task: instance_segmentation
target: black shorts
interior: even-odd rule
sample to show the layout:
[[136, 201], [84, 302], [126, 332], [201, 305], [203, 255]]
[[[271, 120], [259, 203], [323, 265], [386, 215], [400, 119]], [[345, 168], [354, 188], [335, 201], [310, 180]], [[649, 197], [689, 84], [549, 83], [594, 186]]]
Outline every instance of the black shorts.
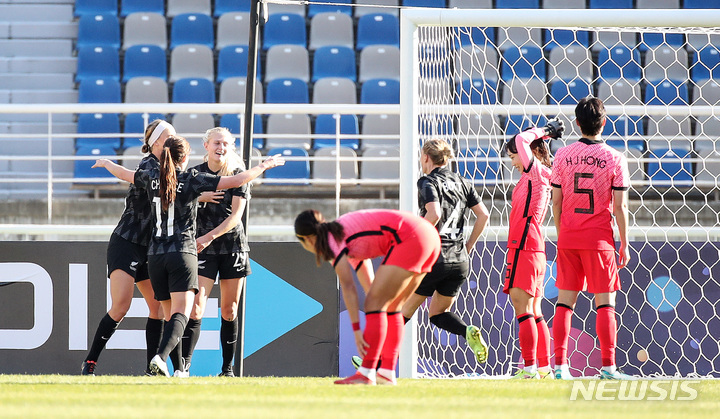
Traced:
[[149, 279], [147, 260], [147, 246], [143, 246], [129, 241], [116, 234], [112, 234], [108, 243], [107, 252], [107, 258], [108, 274], [119, 269], [131, 275], [135, 280], [135, 282], [140, 282]]
[[150, 255], [148, 258], [148, 266], [150, 277], [156, 300], [161, 301], [169, 300], [171, 292], [183, 292], [191, 290], [198, 293], [198, 271], [197, 256], [193, 254], [176, 252], [159, 255]]
[[436, 291], [441, 295], [451, 297], [457, 296], [462, 285], [467, 278], [469, 271], [469, 260], [468, 262], [452, 263], [437, 263], [433, 266], [432, 271], [425, 276], [415, 292], [416, 294], [429, 297]]
[[248, 252], [236, 252], [231, 254], [209, 255], [200, 254], [198, 258], [198, 272], [199, 276], [215, 279], [219, 275], [219, 280], [241, 278], [246, 277], [251, 274], [251, 271]]

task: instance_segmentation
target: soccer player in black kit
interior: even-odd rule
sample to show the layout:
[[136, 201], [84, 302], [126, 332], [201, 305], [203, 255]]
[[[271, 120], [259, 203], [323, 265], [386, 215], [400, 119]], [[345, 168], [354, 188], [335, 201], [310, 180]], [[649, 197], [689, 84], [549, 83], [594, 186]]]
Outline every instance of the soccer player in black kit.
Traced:
[[162, 339], [157, 353], [150, 361], [150, 370], [157, 375], [169, 376], [166, 362], [170, 352], [177, 346], [184, 332], [198, 288], [198, 270], [195, 228], [199, 196], [202, 192], [240, 187], [260, 175], [267, 169], [284, 164], [284, 160], [278, 156], [272, 156], [257, 166], [233, 176], [217, 176], [192, 169], [185, 172], [190, 154], [190, 146], [183, 137], [171, 136], [166, 140], [160, 159], [159, 169], [131, 171], [106, 159], [98, 159], [93, 167], [104, 167], [114, 176], [147, 190], [152, 206], [153, 231], [148, 252], [148, 268], [156, 299], [161, 302], [166, 321]]
[[[137, 285], [148, 305], [149, 313], [146, 324], [147, 364], [156, 353], [163, 329], [163, 323], [160, 303], [154, 298], [147, 268], [147, 252], [152, 230], [150, 208], [147, 193], [134, 185], [130, 185], [125, 202], [125, 208], [118, 223], [109, 240], [107, 252], [107, 262], [110, 281], [111, 308], [101, 320], [81, 370], [81, 375], [95, 375], [96, 364], [101, 352], [130, 308], [133, 292], [133, 282]], [[159, 167], [159, 160], [166, 138], [175, 134], [175, 130], [171, 124], [161, 120], [155, 120], [146, 127], [142, 152], [148, 154], [140, 161], [138, 169], [147, 170]]]

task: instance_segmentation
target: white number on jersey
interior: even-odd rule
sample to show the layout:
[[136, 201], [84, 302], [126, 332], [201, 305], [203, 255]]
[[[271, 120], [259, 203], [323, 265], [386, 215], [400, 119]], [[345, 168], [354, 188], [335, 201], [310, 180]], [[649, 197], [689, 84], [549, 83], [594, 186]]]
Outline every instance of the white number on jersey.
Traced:
[[[156, 237], [162, 237], [162, 206], [160, 197], [153, 197], [153, 205], [155, 209], [156, 217]], [[167, 237], [174, 235], [174, 202], [170, 202], [168, 209], [167, 230]]]
[[439, 231], [439, 236], [446, 236], [453, 240], [457, 238], [460, 230], [457, 226], [459, 218], [463, 214], [464, 204], [458, 203], [450, 215], [442, 226]]

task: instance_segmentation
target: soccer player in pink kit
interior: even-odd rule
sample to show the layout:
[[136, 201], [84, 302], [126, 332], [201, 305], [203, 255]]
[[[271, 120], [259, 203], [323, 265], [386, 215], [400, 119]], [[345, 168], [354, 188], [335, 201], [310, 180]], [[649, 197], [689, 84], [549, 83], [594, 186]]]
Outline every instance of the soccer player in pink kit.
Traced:
[[528, 379], [552, 377], [549, 364], [550, 348], [550, 334], [541, 310], [546, 263], [544, 236], [542, 226], [550, 201], [550, 182], [551, 170], [550, 151], [544, 141], [549, 138], [560, 138], [564, 129], [562, 121], [551, 120], [545, 128], [532, 128], [516, 135], [506, 143], [505, 149], [512, 162], [513, 167], [520, 172], [521, 176], [512, 193], [512, 206], [510, 217], [505, 281], [503, 291], [509, 295], [515, 311], [519, 327], [519, 342], [525, 366], [517, 372], [513, 377]]
[[[363, 358], [362, 364], [354, 375], [334, 382], [337, 384], [396, 384], [395, 370], [404, 324], [401, 308], [403, 304], [415, 290], [426, 273], [430, 272], [440, 253], [440, 238], [434, 226], [424, 219], [409, 213], [391, 210], [365, 210], [348, 213], [331, 222], [326, 222], [321, 213], [314, 210], [306, 210], [298, 215], [295, 221], [295, 232], [303, 248], [316, 255], [318, 267], [324, 260], [332, 263], [339, 279], [345, 304], [352, 324], [358, 352]], [[353, 277], [353, 269], [367, 291], [364, 310], [366, 322], [365, 332], [360, 331], [358, 296]], [[374, 275], [370, 258], [385, 257]], [[379, 358], [383, 365], [375, 371]]]
[[[626, 266], [630, 258], [627, 235], [628, 218], [627, 193], [629, 178], [627, 161], [624, 155], [605, 144], [600, 135], [606, 120], [605, 107], [600, 99], [589, 97], [581, 100], [575, 108], [576, 122], [581, 129], [582, 139], [558, 150], [554, 160], [551, 179], [554, 220], [558, 234], [557, 277], [556, 283], [559, 293], [553, 325], [553, 334], [555, 345], [555, 379], [571, 379], [567, 357], [567, 348], [572, 316], [579, 291], [587, 290], [593, 293], [597, 312], [596, 325], [602, 360], [601, 379], [626, 379], [630, 377], [617, 371], [615, 360], [615, 349], [617, 337], [617, 326], [614, 309], [616, 293], [620, 288], [618, 269]], [[618, 227], [620, 241], [619, 258], [616, 263], [613, 227], [613, 214]]]

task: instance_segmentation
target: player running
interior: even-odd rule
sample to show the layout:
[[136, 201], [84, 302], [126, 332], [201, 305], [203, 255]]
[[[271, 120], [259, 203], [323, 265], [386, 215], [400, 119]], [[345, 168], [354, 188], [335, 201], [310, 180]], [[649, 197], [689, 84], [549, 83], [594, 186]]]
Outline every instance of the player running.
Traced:
[[190, 147], [183, 137], [171, 136], [166, 140], [160, 159], [159, 169], [131, 171], [106, 159], [98, 159], [93, 167], [104, 167], [113, 175], [146, 190], [152, 204], [152, 221], [154, 226], [148, 254], [148, 268], [156, 299], [161, 302], [166, 321], [163, 336], [156, 355], [150, 360], [150, 370], [157, 375], [169, 376], [166, 361], [170, 352], [177, 346], [186, 326], [198, 288], [198, 269], [195, 230], [198, 202], [201, 192], [240, 187], [260, 175], [267, 169], [284, 164], [284, 160], [278, 156], [272, 156], [259, 165], [233, 176], [218, 176], [193, 170], [185, 171], [189, 159]]
[[[94, 375], [99, 355], [112, 335], [129, 310], [133, 293], [133, 282], [137, 285], [148, 306], [149, 312], [146, 324], [147, 366], [157, 350], [163, 328], [163, 323], [160, 303], [153, 296], [153, 292], [147, 269], [147, 251], [152, 230], [150, 212], [151, 208], [146, 191], [131, 184], [125, 199], [125, 208], [118, 223], [109, 240], [107, 252], [107, 261], [110, 283], [111, 308], [101, 320], [98, 326], [92, 343], [81, 369], [81, 375]], [[171, 124], [161, 120], [155, 120], [146, 127], [142, 152], [147, 154], [139, 164], [138, 169], [147, 170], [159, 167], [159, 158], [163, 149], [163, 145], [167, 137], [175, 134], [175, 130]]]
[[[581, 100], [575, 108], [576, 122], [581, 129], [582, 139], [558, 150], [554, 161], [551, 178], [554, 221], [558, 233], [557, 278], [556, 284], [559, 292], [553, 324], [553, 334], [555, 345], [555, 379], [571, 379], [567, 357], [567, 348], [572, 316], [579, 291], [587, 290], [593, 293], [597, 312], [596, 325], [602, 360], [601, 379], [626, 379], [630, 377], [617, 371], [615, 360], [615, 351], [617, 336], [617, 324], [615, 316], [615, 299], [617, 290], [621, 289], [618, 269], [626, 266], [629, 261], [627, 191], [630, 186], [627, 161], [623, 154], [606, 145], [600, 136], [606, 121], [606, 115], [603, 103], [600, 99], [589, 97]], [[620, 240], [619, 259], [616, 263], [613, 227], [613, 214], [617, 224]]]
[[543, 128], [532, 128], [514, 136], [505, 145], [505, 150], [511, 160], [513, 167], [522, 174], [512, 193], [511, 209], [509, 221], [508, 246], [506, 261], [506, 273], [503, 291], [509, 295], [514, 308], [519, 327], [519, 342], [524, 365], [513, 378], [531, 379], [536, 378], [552, 378], [549, 362], [550, 350], [550, 334], [541, 310], [541, 305], [543, 294], [543, 283], [546, 268], [545, 239], [542, 229], [550, 201], [550, 185], [551, 167], [550, 152], [545, 142], [547, 138], [560, 138], [564, 130], [562, 121], [552, 120]]
[[[401, 308], [403, 304], [414, 291], [426, 273], [430, 272], [440, 252], [440, 239], [434, 226], [424, 219], [409, 213], [391, 210], [367, 210], [348, 213], [331, 222], [326, 222], [322, 214], [314, 210], [306, 210], [298, 215], [295, 221], [295, 232], [303, 248], [315, 255], [318, 266], [324, 261], [332, 263], [338, 276], [344, 300], [352, 325], [358, 352], [363, 358], [362, 364], [354, 375], [334, 382], [337, 384], [396, 384], [395, 369], [404, 326]], [[357, 271], [358, 278], [368, 289], [364, 306], [366, 325], [364, 334], [360, 329], [358, 296], [353, 277], [353, 270]], [[385, 258], [373, 277], [373, 270], [370, 259], [381, 256]], [[375, 371], [380, 358], [383, 365]]]

